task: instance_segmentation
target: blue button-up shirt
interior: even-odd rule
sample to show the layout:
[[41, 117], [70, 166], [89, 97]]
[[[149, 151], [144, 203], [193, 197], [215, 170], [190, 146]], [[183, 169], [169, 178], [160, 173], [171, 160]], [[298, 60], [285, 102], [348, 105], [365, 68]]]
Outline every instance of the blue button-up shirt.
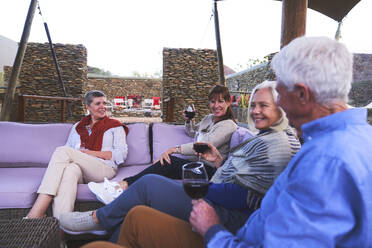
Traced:
[[221, 226], [217, 224], [210, 229], [204, 237], [208, 247], [343, 247], [372, 247], [372, 126], [366, 122], [366, 109], [350, 109], [307, 123], [302, 126], [305, 143], [267, 193], [262, 202], [261, 208], [252, 214], [244, 226], [234, 236]]

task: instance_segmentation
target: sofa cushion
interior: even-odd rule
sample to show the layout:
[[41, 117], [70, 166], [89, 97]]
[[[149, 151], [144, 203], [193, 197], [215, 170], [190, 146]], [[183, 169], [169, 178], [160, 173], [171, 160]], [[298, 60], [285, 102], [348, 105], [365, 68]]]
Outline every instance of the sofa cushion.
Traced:
[[36, 193], [43, 177], [46, 168], [0, 168], [0, 209], [7, 208], [30, 208], [33, 204], [35, 200], [37, 195]]
[[151, 163], [150, 143], [149, 132], [149, 125], [145, 123], [134, 123], [128, 125], [129, 131], [127, 138], [128, 150], [128, 154], [126, 159], [123, 165], [140, 165], [147, 164]]
[[[31, 208], [37, 196], [37, 192], [46, 169], [44, 168], [0, 168], [0, 209], [9, 208]], [[116, 176], [110, 180], [116, 181], [120, 181], [127, 177], [134, 175], [138, 173], [149, 166], [151, 164], [147, 164], [143, 165], [139, 165], [119, 168]], [[77, 201], [83, 202], [90, 201], [97, 201], [96, 196], [91, 192], [86, 184], [78, 184]]]
[[[183, 125], [175, 125], [163, 123], [154, 123], [152, 127], [153, 133], [152, 138], [153, 136], [153, 161], [154, 161], [160, 158], [162, 153], [168, 149], [168, 148], [178, 146], [176, 145], [181, 145], [186, 143], [193, 142], [193, 138], [188, 136]], [[182, 158], [187, 158], [186, 156], [175, 155]]]
[[242, 127], [239, 126], [233, 134], [231, 138], [230, 145], [230, 149], [231, 149], [243, 142], [245, 140], [253, 137], [254, 135], [249, 129]]
[[0, 135], [2, 142], [0, 142], [0, 167], [46, 167], [50, 159], [52, 154], [57, 147], [65, 144], [67, 140], [72, 124], [67, 123], [55, 124], [27, 124], [12, 122], [0, 122]]

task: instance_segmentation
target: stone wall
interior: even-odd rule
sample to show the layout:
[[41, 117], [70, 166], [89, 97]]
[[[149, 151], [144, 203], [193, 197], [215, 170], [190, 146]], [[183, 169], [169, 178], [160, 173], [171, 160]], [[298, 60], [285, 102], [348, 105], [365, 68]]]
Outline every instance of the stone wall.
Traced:
[[248, 69], [238, 73], [228, 75], [226, 78], [227, 85], [230, 91], [234, 92], [237, 91], [246, 92], [250, 92], [258, 84], [266, 80], [275, 80], [275, 75], [268, 62], [261, 64]]
[[185, 122], [181, 112], [186, 104], [193, 104], [197, 110], [196, 117], [196, 121], [200, 121], [202, 117], [209, 113], [208, 94], [210, 88], [218, 83], [218, 64], [215, 50], [207, 49], [178, 49], [164, 48], [163, 53], [163, 121], [167, 121], [172, 115], [168, 112], [170, 103], [174, 102], [174, 122]]
[[362, 107], [372, 102], [372, 80], [368, 81], [360, 82], [356, 82], [352, 84], [352, 88], [349, 94], [349, 104], [356, 107]]
[[[48, 43], [41, 44], [39, 43], [28, 43], [18, 81], [19, 88], [17, 93], [30, 95], [53, 96], [63, 97], [63, 93], [62, 88], [59, 82], [53, 58]], [[82, 98], [83, 94], [83, 86], [87, 79], [87, 49], [82, 45], [54, 44], [55, 50], [59, 65], [62, 77], [68, 97]], [[26, 102], [26, 122], [61, 122], [61, 105], [59, 101], [53, 100], [44, 100], [28, 99]], [[66, 117], [68, 122], [74, 122], [81, 119], [84, 113], [82, 103], [78, 101], [69, 103], [72, 115], [70, 116], [66, 108]], [[5, 68], [5, 80], [9, 80], [11, 68]]]
[[[372, 54], [354, 54], [353, 82], [351, 91], [349, 95], [349, 104], [356, 107], [366, 106], [368, 104], [372, 102]], [[372, 118], [371, 110], [369, 113], [370, 118]]]
[[139, 95], [142, 99], [156, 97], [161, 97], [161, 88], [162, 84], [161, 79], [143, 78], [136, 78], [114, 77], [102, 77], [90, 76], [88, 75], [87, 83], [84, 86], [84, 91], [96, 90], [100, 90], [104, 92], [107, 96], [107, 100], [113, 100], [115, 96]]
[[359, 54], [355, 53], [354, 55], [353, 82], [370, 81], [372, 81], [372, 54]]

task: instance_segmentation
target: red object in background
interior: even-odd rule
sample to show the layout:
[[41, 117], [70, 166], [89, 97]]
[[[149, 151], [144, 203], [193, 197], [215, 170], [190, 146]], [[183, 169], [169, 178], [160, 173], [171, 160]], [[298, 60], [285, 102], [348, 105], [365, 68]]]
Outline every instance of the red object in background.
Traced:
[[153, 101], [153, 105], [160, 105], [160, 97], [152, 97]]
[[141, 104], [141, 97], [138, 95], [129, 95], [128, 94], [127, 99], [133, 99], [133, 107], [135, 108], [139, 108]]
[[236, 99], [235, 95], [231, 95], [230, 98], [230, 102], [233, 103], [237, 100]]
[[[125, 100], [125, 96], [116, 96], [115, 99], [123, 99], [124, 102]], [[120, 105], [120, 102], [115, 102], [115, 105]]]

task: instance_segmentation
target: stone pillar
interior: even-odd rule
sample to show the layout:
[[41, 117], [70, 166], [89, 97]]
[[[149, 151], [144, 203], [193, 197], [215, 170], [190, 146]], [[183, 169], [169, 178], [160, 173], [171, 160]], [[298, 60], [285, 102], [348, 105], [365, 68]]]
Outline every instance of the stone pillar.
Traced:
[[[183, 123], [184, 119], [181, 112], [186, 104], [194, 104], [197, 111], [195, 119], [198, 123], [206, 114], [210, 113], [209, 108], [208, 97], [209, 89], [218, 83], [218, 67], [216, 51], [209, 49], [177, 49], [165, 48], [163, 51], [163, 104], [162, 108], [163, 112], [163, 121], [167, 122], [171, 119], [172, 113], [168, 113], [170, 109], [173, 109], [173, 122]], [[173, 108], [168, 105], [173, 102], [175, 102]]]
[[[56, 70], [48, 43], [28, 43], [18, 82], [20, 94], [63, 97], [63, 92], [59, 82]], [[85, 92], [83, 92], [83, 86], [87, 79], [87, 49], [82, 45], [54, 44], [56, 54], [68, 97], [82, 98]], [[26, 122], [60, 122], [61, 110], [61, 104], [57, 101], [29, 99], [26, 102]], [[84, 115], [82, 102], [69, 102], [72, 116], [68, 116], [68, 111], [66, 110], [67, 121], [72, 122], [79, 120]]]

